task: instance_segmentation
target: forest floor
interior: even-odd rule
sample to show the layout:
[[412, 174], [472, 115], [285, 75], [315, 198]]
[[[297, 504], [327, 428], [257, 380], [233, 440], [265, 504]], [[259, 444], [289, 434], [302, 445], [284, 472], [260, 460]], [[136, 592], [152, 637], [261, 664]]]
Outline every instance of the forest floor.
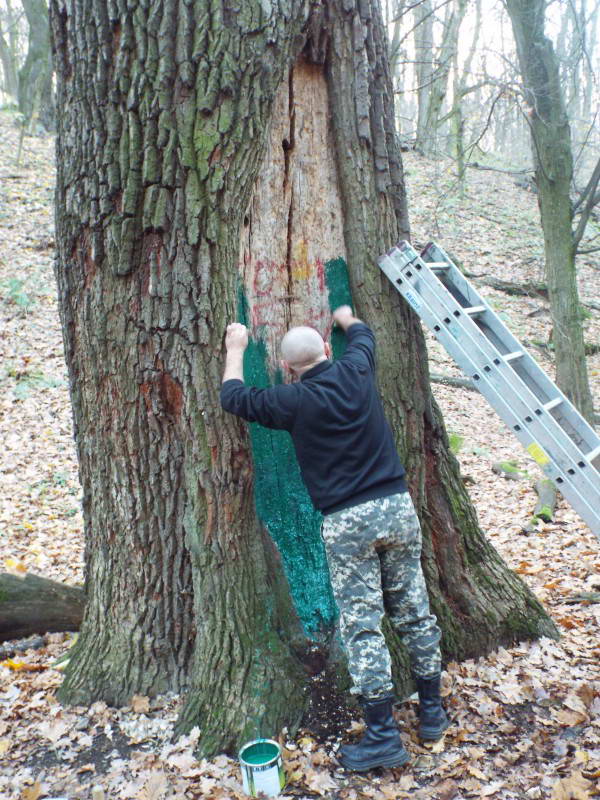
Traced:
[[[475, 392], [436, 385], [434, 391], [456, 442], [461, 444], [458, 457], [482, 526], [505, 560], [517, 571], [548, 610], [562, 634], [559, 641], [547, 639], [496, 651], [479, 660], [448, 664], [444, 676], [446, 702], [454, 723], [441, 742], [425, 748], [415, 739], [415, 701], [408, 701], [397, 710], [403, 739], [412, 757], [406, 768], [353, 776], [336, 767], [333, 744], [306, 730], [283, 744], [289, 782], [282, 797], [350, 800], [403, 798], [525, 800], [579, 800], [600, 795], [600, 543], [562, 499], [553, 522], [525, 531], [537, 498], [531, 486], [538, 470], [484, 400]], [[54, 144], [51, 138], [25, 138], [21, 162], [17, 165], [18, 131], [11, 114], [0, 115], [0, 571], [32, 572], [74, 584], [82, 581], [83, 556], [82, 521], [71, 413], [52, 265], [54, 250], [53, 216]], [[171, 739], [180, 699], [133, 697], [128, 707], [61, 708], [54, 696], [63, 676], [52, 664], [70, 646], [70, 634], [49, 634], [40, 648], [13, 654], [5, 647], [0, 665], [0, 799], [35, 800], [41, 797], [160, 800], [170, 798], [243, 798], [238, 763], [223, 755], [210, 761], [193, 758], [194, 735], [175, 741]], [[521, 282], [542, 279], [542, 246], [535, 195], [515, 186], [514, 175], [471, 169], [464, 195], [459, 197], [450, 161], [426, 161], [411, 153], [404, 154], [414, 243], [421, 246], [434, 237], [472, 272]], [[548, 305], [541, 297], [513, 297], [483, 287], [482, 293], [548, 372], [553, 374]], [[579, 284], [583, 301], [600, 301], [600, 264], [589, 256], [579, 260]], [[459, 375], [443, 350], [430, 338], [432, 372]], [[492, 463], [511, 459], [529, 474], [521, 480], [509, 480], [492, 471]], [[588, 359], [596, 407], [600, 409], [600, 358], [598, 354]], [[592, 311], [585, 322], [587, 342], [600, 343], [600, 312]]]

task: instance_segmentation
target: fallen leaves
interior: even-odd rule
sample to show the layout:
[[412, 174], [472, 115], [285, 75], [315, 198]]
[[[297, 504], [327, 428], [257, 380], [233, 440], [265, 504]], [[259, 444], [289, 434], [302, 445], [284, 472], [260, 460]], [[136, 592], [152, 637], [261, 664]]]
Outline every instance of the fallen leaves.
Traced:
[[47, 666], [43, 664], [34, 664], [21, 661], [16, 661], [12, 659], [7, 659], [1, 662], [0, 665], [6, 667], [12, 671], [28, 671], [33, 672], [47, 670]]
[[40, 783], [36, 781], [33, 785], [23, 790], [21, 794], [21, 800], [37, 800], [42, 794], [42, 788]]
[[[593, 790], [593, 783], [582, 776], [581, 772], [573, 771], [568, 778], [563, 778], [556, 782], [552, 788], [551, 800], [589, 800], [592, 796], [590, 792]], [[594, 789], [594, 795], [598, 793]]]
[[130, 705], [132, 711], [139, 714], [144, 713], [148, 713], [150, 709], [150, 701], [148, 697], [139, 695], [135, 695], [131, 698]]
[[[481, 524], [501, 554], [547, 606], [563, 632], [561, 642], [547, 639], [500, 649], [479, 660], [448, 665], [442, 689], [454, 723], [441, 740], [425, 748], [416, 738], [414, 704], [404, 702], [399, 715], [411, 762], [404, 770], [377, 771], [362, 777], [337, 769], [334, 750], [305, 731], [294, 741], [282, 741], [288, 784], [281, 798], [323, 797], [344, 800], [460, 800], [489, 797], [499, 800], [571, 800], [600, 797], [600, 604], [592, 602], [600, 589], [598, 543], [567, 505], [560, 500], [555, 519], [525, 536], [521, 531], [538, 498], [527, 482], [510, 482], [490, 471], [492, 463], [516, 460], [519, 470], [537, 470], [479, 395], [436, 385], [434, 391], [449, 428], [464, 440], [458, 456], [463, 473], [474, 476], [470, 490]], [[2, 487], [7, 500], [0, 509], [0, 557], [7, 572], [23, 577], [29, 569], [56, 579], [82, 579], [82, 524], [70, 409], [50, 254], [30, 247], [41, 236], [52, 238], [49, 202], [23, 213], [21, 198], [52, 189], [52, 140], [27, 139], [31, 164], [10, 194], [2, 184], [3, 201], [15, 227], [0, 218], [0, 248], [11, 257], [0, 263], [0, 283], [10, 270], [18, 272], [22, 292], [33, 298], [25, 325], [22, 316], [2, 320], [0, 340], [0, 436], [3, 442]], [[24, 651], [0, 664], [0, 797], [20, 800], [54, 796], [83, 800], [155, 800], [243, 800], [241, 777], [236, 760], [225, 756], [199, 761], [194, 754], [199, 731], [175, 741], [172, 736], [181, 698], [133, 696], [127, 708], [114, 709], [99, 701], [88, 708], [63, 710], [53, 696], [63, 677], [46, 665], [66, 666], [71, 637], [61, 634], [50, 637], [44, 649]], [[504, 277], [519, 280], [532, 278], [519, 244], [510, 252], [510, 242], [482, 223], [470, 226], [470, 236], [442, 221], [438, 238], [471, 269], [485, 248], [490, 270], [501, 265]], [[408, 152], [413, 230], [429, 234], [436, 165]], [[535, 199], [511, 188], [510, 179], [489, 173], [476, 176], [464, 201], [468, 206], [489, 203], [500, 193], [518, 217], [536, 212]], [[510, 299], [487, 288], [484, 295], [506, 311], [529, 340], [548, 338], [549, 316], [526, 317], [531, 310], [527, 298]], [[582, 270], [582, 283], [589, 298], [600, 294], [600, 273]], [[14, 130], [0, 117], [0, 155], [14, 145]], [[440, 359], [449, 374], [458, 371], [431, 339], [430, 360]], [[600, 355], [590, 360], [595, 395], [600, 395]], [[347, 734], [355, 739], [365, 728], [358, 719]], [[38, 282], [48, 288], [37, 296], [33, 290]]]

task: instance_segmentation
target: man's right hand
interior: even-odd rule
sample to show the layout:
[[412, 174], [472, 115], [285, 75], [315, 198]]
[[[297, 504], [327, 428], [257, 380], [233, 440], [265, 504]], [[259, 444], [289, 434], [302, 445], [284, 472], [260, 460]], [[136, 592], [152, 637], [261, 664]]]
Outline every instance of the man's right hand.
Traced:
[[226, 330], [225, 345], [227, 352], [239, 351], [243, 352], [246, 348], [248, 344], [248, 332], [246, 326], [240, 323], [232, 323], [228, 325]]
[[344, 305], [335, 309], [333, 313], [333, 319], [336, 324], [341, 327], [344, 331], [353, 324], [361, 321], [354, 316], [351, 307], [348, 305]]

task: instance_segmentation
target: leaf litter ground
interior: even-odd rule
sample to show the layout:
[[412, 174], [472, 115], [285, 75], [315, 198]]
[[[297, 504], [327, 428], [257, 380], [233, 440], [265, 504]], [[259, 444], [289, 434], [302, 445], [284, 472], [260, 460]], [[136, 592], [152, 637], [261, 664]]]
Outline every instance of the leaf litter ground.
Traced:
[[[366, 775], [350, 775], [336, 767], [334, 755], [340, 736], [357, 736], [361, 726], [314, 686], [312, 723], [295, 738], [281, 737], [289, 782], [283, 797], [347, 800], [406, 798], [457, 800], [464, 798], [583, 800], [600, 795], [600, 570], [598, 541], [562, 499], [553, 520], [528, 533], [524, 530], [537, 500], [531, 484], [538, 471], [484, 400], [474, 392], [437, 385], [433, 389], [444, 412], [447, 428], [462, 442], [458, 457], [482, 526], [505, 560], [518, 572], [545, 605], [561, 631], [560, 642], [547, 639], [496, 651], [477, 661], [448, 664], [442, 682], [453, 724], [441, 742], [425, 748], [415, 738], [415, 699], [399, 705], [397, 715], [412, 762], [402, 770], [376, 770]], [[80, 492], [52, 261], [54, 255], [53, 220], [54, 151], [52, 138], [26, 138], [21, 165], [15, 164], [18, 130], [11, 115], [2, 112], [0, 122], [0, 434], [2, 441], [0, 511], [0, 571], [33, 572], [70, 583], [82, 582], [83, 546]], [[180, 703], [178, 696], [134, 697], [126, 708], [113, 709], [100, 702], [88, 707], [61, 708], [54, 696], [62, 675], [51, 665], [70, 645], [70, 634], [48, 634], [39, 648], [15, 653], [5, 644], [0, 667], [0, 799], [35, 800], [39, 797], [164, 799], [171, 798], [244, 798], [237, 761], [224, 755], [198, 762], [193, 754], [196, 732], [174, 742], [172, 734]], [[515, 186], [509, 174], [470, 171], [465, 196], [458, 198], [451, 163], [426, 161], [409, 152], [405, 158], [414, 243], [419, 247], [434, 237], [470, 271], [519, 282], [542, 279], [543, 259], [535, 196]], [[512, 297], [485, 287], [481, 291], [551, 376], [553, 372], [548, 305], [538, 297]], [[597, 303], [600, 298], [600, 264], [589, 256], [578, 265], [582, 300]], [[428, 335], [432, 373], [460, 374], [439, 345]], [[491, 471], [492, 463], [513, 458], [531, 479], [510, 481]], [[600, 355], [588, 359], [596, 407], [600, 409]], [[587, 342], [600, 343], [600, 313], [594, 310], [585, 322]], [[324, 723], [331, 712], [330, 730]]]

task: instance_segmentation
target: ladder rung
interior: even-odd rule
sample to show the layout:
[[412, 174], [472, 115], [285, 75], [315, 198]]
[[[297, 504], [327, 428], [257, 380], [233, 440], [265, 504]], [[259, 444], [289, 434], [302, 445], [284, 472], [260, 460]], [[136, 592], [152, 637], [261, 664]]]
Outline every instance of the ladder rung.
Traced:
[[514, 360], [523, 356], [524, 355], [523, 351], [514, 351], [503, 356], [503, 359], [507, 362]]
[[428, 267], [433, 270], [446, 270], [450, 268], [450, 264], [446, 262], [425, 262]]
[[543, 405], [543, 408], [548, 411], [554, 408], [559, 405], [563, 402], [563, 398], [559, 397], [557, 397]]
[[586, 454], [586, 458], [591, 462], [592, 461], [599, 456], [600, 456], [600, 446], [598, 446], [590, 452], [591, 453]]
[[463, 308], [463, 311], [467, 314], [471, 316], [476, 316], [486, 311], [486, 307], [482, 305], [476, 306]]

